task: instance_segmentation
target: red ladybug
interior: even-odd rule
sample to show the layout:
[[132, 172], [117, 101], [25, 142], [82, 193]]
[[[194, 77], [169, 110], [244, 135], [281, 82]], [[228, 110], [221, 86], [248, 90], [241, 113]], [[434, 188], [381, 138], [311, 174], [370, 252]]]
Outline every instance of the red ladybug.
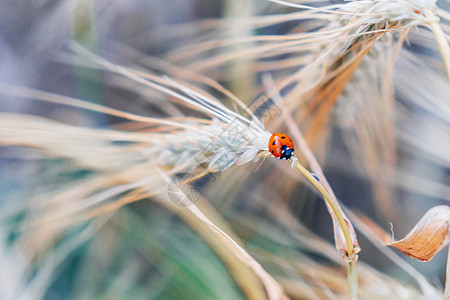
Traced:
[[271, 136], [271, 137], [269, 141], [268, 148], [272, 155], [278, 158], [279, 157], [280, 159], [287, 160], [294, 156], [294, 144], [291, 138], [288, 136], [284, 134], [280, 133], [276, 133]]

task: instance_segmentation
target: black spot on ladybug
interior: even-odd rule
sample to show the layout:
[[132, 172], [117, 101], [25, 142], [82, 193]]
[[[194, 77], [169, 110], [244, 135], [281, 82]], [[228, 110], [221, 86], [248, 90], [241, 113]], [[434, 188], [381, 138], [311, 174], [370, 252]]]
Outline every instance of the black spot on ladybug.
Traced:
[[283, 136], [282, 135], [281, 139], [285, 139], [287, 137]]
[[275, 141], [271, 144], [274, 145], [275, 145], [276, 142]]
[[274, 151], [274, 150], [271, 151], [273, 155]]

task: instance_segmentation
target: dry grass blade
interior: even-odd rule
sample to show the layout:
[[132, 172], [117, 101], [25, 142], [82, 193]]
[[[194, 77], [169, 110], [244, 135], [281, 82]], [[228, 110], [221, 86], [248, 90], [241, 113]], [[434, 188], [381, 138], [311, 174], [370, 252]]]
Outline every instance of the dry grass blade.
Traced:
[[398, 241], [389, 244], [389, 246], [394, 247], [405, 254], [422, 261], [429, 261], [444, 247], [449, 243], [449, 237], [450, 207], [443, 205], [434, 207], [428, 211], [404, 238]]
[[[211, 230], [219, 240], [222, 247], [226, 247], [233, 255], [245, 265], [252, 269], [254, 273], [258, 276], [264, 285], [269, 299], [272, 300], [285, 299], [289, 299], [284, 293], [283, 289], [279, 283], [244, 249], [226, 233], [209, 219], [192, 201], [180, 188], [177, 197], [183, 198], [179, 201], [187, 201], [191, 202], [186, 207], [188, 211]], [[170, 203], [169, 199], [165, 199], [160, 202], [166, 206], [188, 222], [191, 226], [195, 226], [201, 235], [205, 235], [201, 227], [200, 229], [197, 222], [188, 216], [186, 210], [177, 208]], [[159, 173], [165, 181], [169, 184], [171, 179], [161, 171]]]
[[[298, 168], [322, 194], [326, 200], [325, 202], [329, 213], [332, 218], [334, 231], [335, 243], [337, 250], [341, 252], [346, 261], [356, 261], [360, 250], [356, 234], [354, 230], [353, 226], [343, 212], [335, 195], [322, 170], [316, 158], [306, 142], [301, 132], [295, 124], [295, 122], [287, 109], [281, 106], [281, 116], [285, 121], [287, 126], [293, 134], [304, 157], [305, 157], [313, 171], [322, 181], [321, 183], [315, 178], [298, 163], [293, 163], [293, 167]], [[266, 86], [273, 96], [276, 102], [282, 103], [282, 97], [276, 89], [270, 76], [265, 76], [265, 82]]]
[[439, 49], [440, 50], [447, 74], [449, 80], [450, 82], [450, 47], [444, 32], [439, 24], [439, 19], [434, 16], [433, 12], [427, 11], [425, 13], [430, 20], [429, 25], [436, 39]]

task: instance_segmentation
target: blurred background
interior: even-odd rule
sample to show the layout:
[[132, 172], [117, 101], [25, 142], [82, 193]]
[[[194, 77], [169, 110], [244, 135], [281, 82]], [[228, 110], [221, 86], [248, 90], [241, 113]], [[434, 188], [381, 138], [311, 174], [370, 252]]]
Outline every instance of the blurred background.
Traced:
[[[258, 292], [250, 296], [231, 270], [237, 267], [218, 253], [208, 240], [179, 214], [148, 197], [103, 215], [78, 222], [60, 230], [33, 230], [40, 222], [39, 216], [51, 205], [66, 205], [81, 186], [89, 184], [99, 171], [34, 147], [2, 144], [0, 148], [0, 279], [0, 299], [237, 299], [258, 298]], [[249, 105], [264, 92], [261, 79], [264, 62], [281, 62], [290, 58], [290, 53], [265, 58], [238, 56], [214, 67], [194, 68], [226, 51], [244, 51], [257, 43], [237, 43], [204, 51], [196, 50], [195, 45], [221, 37], [243, 38], [253, 36], [293, 34], [305, 28], [309, 32], [320, 29], [321, 24], [307, 26], [305, 20], [290, 20], [259, 27], [255, 23], [235, 22], [272, 14], [289, 14], [300, 10], [261, 0], [87, 1], [3, 1], [0, 7], [0, 79], [2, 86], [20, 86], [78, 99], [132, 113], [159, 118], [172, 116], [161, 104], [168, 100], [158, 93], [131, 81], [79, 62], [72, 52], [74, 42], [115, 63], [164, 75], [164, 68], [156, 66], [155, 58], [167, 60], [181, 68], [189, 68], [218, 81]], [[381, 74], [391, 81], [397, 110], [394, 119], [397, 163], [375, 173], [364, 162], [371, 151], [354, 151], [365, 147], [349, 144], [347, 115], [360, 113], [348, 98], [357, 93], [363, 98], [369, 89], [355, 81], [345, 89], [324, 135], [313, 148], [338, 199], [352, 212], [367, 215], [389, 234], [393, 228], [397, 239], [404, 237], [429, 208], [448, 203], [450, 136], [448, 95], [450, 88], [443, 72], [441, 57], [426, 28], [411, 29], [396, 60], [393, 74]], [[332, 223], [322, 198], [293, 170], [273, 159], [247, 166], [235, 166], [221, 173], [208, 175], [193, 187], [197, 205], [242, 245], [283, 287], [293, 299], [344, 299], [346, 292], [345, 266], [334, 246]], [[361, 248], [360, 270], [367, 299], [376, 299], [375, 289], [382, 295], [403, 287], [405, 299], [421, 299], [421, 280], [425, 279], [431, 289], [443, 290], [447, 255], [444, 251], [425, 264], [394, 251], [399, 256], [393, 260], [406, 262], [418, 272], [402, 269], [377, 247], [373, 237], [366, 236], [354, 222]], [[27, 114], [40, 116], [74, 126], [103, 129], [118, 128], [122, 122], [119, 118], [7, 93], [0, 93], [0, 112]], [[265, 117], [270, 132], [286, 131], [282, 124], [273, 120], [279, 116], [275, 107], [272, 116]], [[288, 77], [293, 68], [271, 70], [274, 79]], [[375, 69], [363, 65], [354, 75], [364, 78]], [[302, 1], [311, 5], [337, 4], [344, 1]], [[177, 58], [186, 48], [198, 53], [184, 59]], [[56, 195], [60, 202], [41, 206], [41, 202]], [[439, 8], [448, 14], [449, 1], [438, 1]], [[257, 279], [249, 275], [248, 279], [263, 291]], [[449, 32], [449, 23], [442, 19], [444, 31]], [[300, 121], [299, 127], [306, 131], [307, 126]], [[376, 279], [371, 291], [371, 276]], [[371, 148], [377, 154], [383, 148]], [[388, 179], [377, 181], [385, 174]], [[67, 141], [67, 147], [77, 146]], [[110, 203], [121, 197], [111, 197]]]

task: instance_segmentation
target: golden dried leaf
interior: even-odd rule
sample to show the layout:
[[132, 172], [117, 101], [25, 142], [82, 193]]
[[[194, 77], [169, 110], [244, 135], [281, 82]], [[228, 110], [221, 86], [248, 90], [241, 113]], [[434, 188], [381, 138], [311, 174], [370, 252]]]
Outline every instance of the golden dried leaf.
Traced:
[[388, 245], [396, 248], [405, 254], [422, 261], [429, 261], [444, 247], [449, 243], [450, 206], [442, 205], [434, 207], [428, 211], [404, 238]]

